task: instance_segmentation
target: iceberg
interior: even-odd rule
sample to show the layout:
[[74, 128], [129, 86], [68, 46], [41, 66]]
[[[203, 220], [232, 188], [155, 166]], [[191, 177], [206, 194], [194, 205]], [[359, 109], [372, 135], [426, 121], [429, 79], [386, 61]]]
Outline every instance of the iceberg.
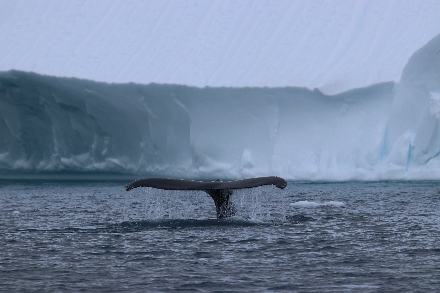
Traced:
[[404, 68], [400, 82], [383, 82], [333, 95], [324, 94], [320, 90], [295, 87], [197, 87], [167, 84], [112, 84], [74, 78], [56, 77], [14, 70], [0, 72], [0, 176], [35, 174], [54, 174], [74, 172], [91, 176], [98, 173], [143, 176], [148, 175], [205, 180], [214, 179], [236, 179], [275, 175], [290, 180], [375, 180], [398, 179], [440, 179], [440, 135], [439, 131], [440, 103], [440, 34], [415, 52]]

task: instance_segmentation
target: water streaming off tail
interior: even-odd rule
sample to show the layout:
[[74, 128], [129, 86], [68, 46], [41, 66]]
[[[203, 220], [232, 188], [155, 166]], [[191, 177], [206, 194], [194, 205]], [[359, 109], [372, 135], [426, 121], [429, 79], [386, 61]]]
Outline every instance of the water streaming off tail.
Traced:
[[[183, 191], [161, 190], [150, 188], [139, 188], [125, 194], [125, 202], [123, 208], [124, 221], [155, 220], [178, 219], [216, 219], [215, 204], [208, 194], [203, 191]], [[264, 223], [283, 222], [286, 217], [286, 209], [288, 202], [285, 193], [281, 190], [275, 187], [269, 186], [265, 186], [249, 189], [234, 190], [231, 200], [235, 211], [235, 218]]]
[[152, 188], [142, 188], [126, 194], [124, 209], [124, 221], [147, 220], [176, 219], [192, 219], [215, 218], [215, 209], [213, 201], [205, 192], [199, 191], [183, 191], [159, 190]]
[[274, 186], [263, 186], [260, 187], [249, 189], [236, 190], [232, 198], [232, 202], [236, 210], [236, 216], [253, 221], [266, 223], [267, 222], [281, 222], [285, 221], [287, 200], [286, 195], [283, 190], [278, 189]]

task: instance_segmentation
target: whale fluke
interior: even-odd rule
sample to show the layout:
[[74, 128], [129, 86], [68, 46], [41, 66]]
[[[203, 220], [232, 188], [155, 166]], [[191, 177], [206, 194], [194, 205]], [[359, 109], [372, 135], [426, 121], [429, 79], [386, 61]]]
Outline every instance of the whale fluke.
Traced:
[[209, 190], [232, 189], [236, 189], [251, 188], [266, 185], [274, 185], [282, 189], [287, 186], [287, 182], [282, 178], [274, 176], [270, 176], [268, 177], [262, 177], [231, 181], [224, 182], [219, 180], [211, 182], [206, 182], [187, 180], [160, 178], [145, 178], [136, 180], [125, 186], [127, 191], [139, 187], [149, 187], [166, 190]]
[[166, 190], [199, 190], [204, 191], [212, 197], [215, 203], [217, 215], [217, 218], [226, 218], [234, 215], [234, 210], [230, 202], [229, 198], [232, 194], [234, 189], [251, 188], [266, 185], [274, 185], [282, 190], [287, 186], [287, 182], [282, 178], [274, 176], [270, 176], [268, 177], [262, 177], [231, 181], [224, 182], [219, 180], [212, 182], [206, 182], [186, 180], [159, 178], [147, 178], [136, 180], [127, 185], [126, 186], [126, 191], [128, 191], [138, 187], [148, 187]]

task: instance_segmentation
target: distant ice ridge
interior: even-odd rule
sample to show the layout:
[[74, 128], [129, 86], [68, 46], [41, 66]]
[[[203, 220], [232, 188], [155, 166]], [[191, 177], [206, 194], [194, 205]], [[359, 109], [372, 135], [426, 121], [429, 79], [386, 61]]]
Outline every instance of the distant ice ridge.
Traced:
[[371, 180], [394, 179], [440, 179], [440, 53], [440, 34], [412, 55], [403, 72], [400, 83], [388, 82], [351, 90], [340, 94], [329, 96], [318, 91], [292, 87], [278, 88], [199, 88], [176, 85], [109, 84], [77, 79], [52, 77], [17, 71], [0, 72], [0, 169], [2, 173], [75, 171], [90, 174], [97, 172], [109, 172], [197, 179], [237, 179], [257, 176], [278, 175], [290, 180]]

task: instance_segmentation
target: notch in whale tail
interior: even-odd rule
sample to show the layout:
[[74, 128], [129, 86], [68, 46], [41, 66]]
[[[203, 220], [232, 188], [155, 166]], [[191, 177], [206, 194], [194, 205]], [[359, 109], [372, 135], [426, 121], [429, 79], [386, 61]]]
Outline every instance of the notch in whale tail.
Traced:
[[251, 188], [266, 185], [274, 185], [282, 190], [287, 186], [287, 182], [282, 178], [274, 176], [270, 176], [268, 177], [262, 177], [231, 181], [224, 182], [219, 180], [212, 182], [205, 182], [186, 180], [159, 178], [147, 178], [136, 180], [127, 185], [126, 186], [126, 191], [128, 191], [138, 187], [148, 187], [166, 190], [199, 190], [204, 191], [209, 194], [214, 201], [216, 208], [217, 217], [218, 219], [230, 217], [234, 215], [234, 209], [231, 203], [230, 198], [234, 189], [238, 189]]

